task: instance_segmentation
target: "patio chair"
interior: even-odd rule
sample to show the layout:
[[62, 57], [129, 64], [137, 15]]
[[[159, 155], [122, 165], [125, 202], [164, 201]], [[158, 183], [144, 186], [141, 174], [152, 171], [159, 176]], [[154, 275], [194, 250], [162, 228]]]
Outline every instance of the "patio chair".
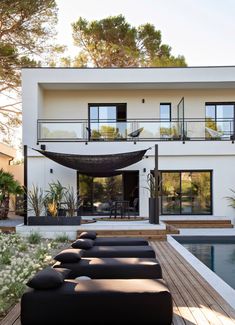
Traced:
[[[130, 137], [134, 139], [139, 138], [139, 136], [144, 129], [144, 127], [140, 128], [128, 134], [128, 137]], [[137, 142], [135, 141], [134, 141], [135, 143]]]
[[209, 138], [213, 139], [220, 140], [223, 135], [223, 132], [220, 132], [212, 129], [208, 127], [205, 127], [205, 129], [210, 136]]

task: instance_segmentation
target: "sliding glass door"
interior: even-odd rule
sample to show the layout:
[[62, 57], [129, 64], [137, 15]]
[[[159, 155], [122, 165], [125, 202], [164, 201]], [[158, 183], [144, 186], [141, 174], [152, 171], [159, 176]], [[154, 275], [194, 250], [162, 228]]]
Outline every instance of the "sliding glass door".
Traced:
[[129, 202], [130, 211], [133, 211], [134, 206], [138, 211], [138, 205], [135, 205], [135, 201], [139, 199], [139, 173], [136, 171], [126, 171], [119, 175], [106, 177], [95, 177], [79, 174], [78, 175], [77, 181], [79, 197], [81, 201], [81, 213], [84, 215], [110, 215], [110, 208], [113, 202], [125, 200]]
[[180, 215], [178, 214], [187, 215], [193, 215], [212, 214], [212, 171], [165, 171], [161, 173], [161, 187], [162, 199], [161, 206], [162, 214], [169, 215]]

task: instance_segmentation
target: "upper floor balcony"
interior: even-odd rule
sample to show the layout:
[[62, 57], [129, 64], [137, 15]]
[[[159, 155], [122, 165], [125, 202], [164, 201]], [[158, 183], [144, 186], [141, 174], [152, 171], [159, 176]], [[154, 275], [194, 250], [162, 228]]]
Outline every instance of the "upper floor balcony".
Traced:
[[230, 141], [235, 139], [235, 120], [232, 118], [204, 118], [206, 119], [194, 118], [160, 119], [149, 119], [128, 119], [124, 121], [120, 120], [119, 121], [110, 119], [99, 120], [93, 119], [39, 119], [37, 127], [37, 138], [38, 142], [74, 142], [78, 141], [82, 142], [95, 141], [192, 141], [213, 140]]

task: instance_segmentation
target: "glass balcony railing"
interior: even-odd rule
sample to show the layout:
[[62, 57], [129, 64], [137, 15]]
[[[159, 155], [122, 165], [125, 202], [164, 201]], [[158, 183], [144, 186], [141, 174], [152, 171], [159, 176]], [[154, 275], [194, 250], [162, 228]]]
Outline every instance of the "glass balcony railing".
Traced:
[[217, 119], [216, 121], [207, 119], [196, 119], [172, 120], [140, 119], [123, 121], [105, 120], [55, 120], [49, 119], [51, 120], [38, 120], [38, 141], [104, 141], [127, 141], [131, 140], [142, 141], [162, 141], [173, 140], [177, 141], [198, 140], [234, 140], [234, 119]]

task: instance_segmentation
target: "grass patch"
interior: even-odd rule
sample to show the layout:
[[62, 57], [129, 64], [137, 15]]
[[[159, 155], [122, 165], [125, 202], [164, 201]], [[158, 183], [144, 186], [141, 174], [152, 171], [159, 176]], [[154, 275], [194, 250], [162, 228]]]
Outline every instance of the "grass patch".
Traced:
[[58, 235], [55, 239], [55, 241], [61, 243], [65, 243], [69, 241], [69, 239], [67, 235], [65, 234], [60, 234], [62, 235]]
[[34, 232], [30, 234], [27, 238], [28, 238], [28, 242], [31, 244], [39, 244], [42, 238], [40, 234], [36, 232]]

